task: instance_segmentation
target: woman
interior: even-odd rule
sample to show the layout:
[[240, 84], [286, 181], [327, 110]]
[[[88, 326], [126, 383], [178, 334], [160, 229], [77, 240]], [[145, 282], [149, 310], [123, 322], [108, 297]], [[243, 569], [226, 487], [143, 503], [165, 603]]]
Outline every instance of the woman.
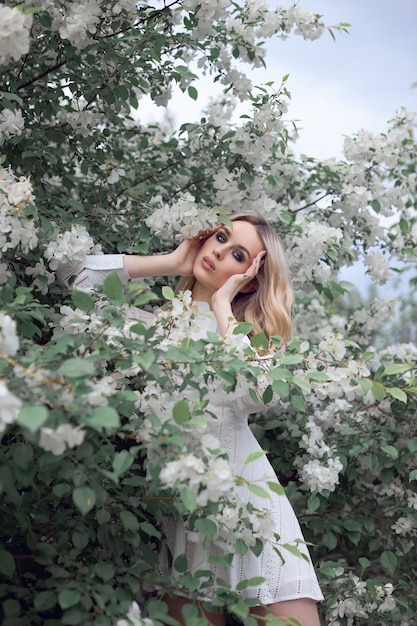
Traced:
[[[221, 224], [213, 230], [182, 242], [179, 247], [169, 254], [147, 257], [115, 255], [88, 257], [80, 272], [66, 266], [58, 271], [60, 280], [66, 285], [73, 274], [77, 274], [72, 288], [88, 291], [97, 283], [101, 283], [109, 272], [116, 269], [122, 279], [177, 275], [181, 276], [180, 286], [191, 290], [194, 303], [203, 314], [195, 316], [200, 334], [215, 329], [223, 336], [231, 333], [238, 322], [247, 321], [255, 325], [254, 332], [261, 330], [268, 336], [278, 335], [287, 340], [291, 330], [290, 311], [292, 303], [292, 293], [287, 265], [280, 241], [274, 229], [260, 215], [242, 214], [232, 217], [232, 227]], [[261, 623], [266, 611], [260, 604], [268, 605], [267, 613], [280, 618], [295, 617], [304, 626], [320, 626], [316, 603], [323, 599], [306, 547], [302, 544], [296, 544], [306, 559], [285, 551], [283, 562], [271, 542], [266, 542], [259, 557], [249, 551], [245, 556], [235, 556], [231, 567], [226, 570], [208, 564], [201, 546], [189, 540], [186, 530], [175, 519], [166, 529], [168, 547], [174, 560], [177, 555], [185, 553], [192, 570], [210, 568], [214, 575], [225, 579], [233, 589], [242, 580], [258, 576], [267, 579], [260, 586], [243, 590], [242, 595], [258, 599], [259, 605], [251, 610]], [[262, 409], [262, 393], [268, 382], [265, 376], [259, 378], [256, 390], [261, 404], [255, 403], [248, 392], [232, 402], [210, 403], [209, 408], [219, 418], [210, 426], [228, 457], [234, 474], [267, 487], [267, 482], [278, 482], [271, 466], [264, 455], [245, 465], [244, 461], [251, 453], [261, 450], [248, 425], [247, 416]], [[247, 501], [257, 508], [270, 507], [281, 545], [302, 540], [302, 534], [293, 510], [286, 497], [270, 491], [271, 499], [267, 500], [247, 493]], [[172, 616], [183, 622], [181, 608], [190, 601], [183, 597], [169, 597], [164, 597]], [[216, 626], [224, 626], [224, 615], [211, 613], [208, 618]], [[162, 555], [161, 567], [164, 574], [170, 571]], [[149, 314], [144, 312], [143, 321], [150, 320]]]

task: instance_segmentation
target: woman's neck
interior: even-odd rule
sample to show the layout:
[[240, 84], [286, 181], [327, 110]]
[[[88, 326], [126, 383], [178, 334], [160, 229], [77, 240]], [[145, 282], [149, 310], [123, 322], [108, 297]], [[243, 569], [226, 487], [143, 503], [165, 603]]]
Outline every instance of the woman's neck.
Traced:
[[213, 291], [208, 289], [197, 281], [195, 281], [191, 291], [193, 301], [198, 302], [207, 302], [211, 309]]

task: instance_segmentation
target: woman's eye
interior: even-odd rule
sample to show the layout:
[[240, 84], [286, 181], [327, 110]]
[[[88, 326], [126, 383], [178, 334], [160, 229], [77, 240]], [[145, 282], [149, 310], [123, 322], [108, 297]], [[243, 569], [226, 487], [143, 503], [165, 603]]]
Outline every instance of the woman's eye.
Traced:
[[221, 233], [217, 233], [216, 237], [217, 239], [220, 243], [224, 243], [226, 240], [226, 239], [225, 235]]
[[243, 257], [242, 253], [238, 251], [234, 251], [233, 254], [234, 257], [237, 261], [242, 262], [244, 260]]

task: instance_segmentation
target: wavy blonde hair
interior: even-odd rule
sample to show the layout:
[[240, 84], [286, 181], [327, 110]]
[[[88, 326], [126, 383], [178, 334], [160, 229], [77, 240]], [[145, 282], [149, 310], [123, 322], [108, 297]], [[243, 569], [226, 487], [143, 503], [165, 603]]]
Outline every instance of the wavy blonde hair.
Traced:
[[[288, 265], [280, 238], [270, 223], [256, 213], [242, 213], [230, 217], [231, 221], [246, 221], [254, 226], [266, 252], [265, 259], [257, 275], [251, 282], [254, 286], [254, 290], [247, 293], [241, 292], [237, 294], [232, 302], [232, 310], [237, 321], [255, 324], [255, 328], [250, 334], [263, 331], [268, 338], [274, 335], [280, 336], [285, 342], [291, 333], [291, 311], [293, 300], [293, 293]], [[179, 281], [178, 290], [192, 289], [194, 278]]]

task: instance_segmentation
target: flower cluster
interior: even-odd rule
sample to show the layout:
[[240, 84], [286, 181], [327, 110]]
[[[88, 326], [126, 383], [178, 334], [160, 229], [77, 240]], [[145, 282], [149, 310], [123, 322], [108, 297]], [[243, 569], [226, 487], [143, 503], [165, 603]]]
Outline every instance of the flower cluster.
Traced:
[[197, 504], [202, 507], [206, 506], [208, 502], [215, 502], [231, 493], [234, 486], [234, 479], [228, 462], [220, 448], [219, 443], [212, 435], [206, 434], [201, 437], [202, 454], [197, 456], [193, 454], [182, 455], [177, 459], [164, 464], [159, 477], [163, 485], [168, 488], [181, 490], [186, 487], [197, 494]]
[[54, 429], [47, 427], [41, 428], [38, 445], [46, 451], [50, 451], [55, 455], [62, 455], [67, 448], [73, 448], [81, 444], [84, 440], [86, 433], [87, 432], [80, 427], [73, 427], [69, 424], [65, 423]]
[[9, 315], [0, 313], [0, 352], [8, 356], [14, 356], [17, 352], [19, 348], [19, 338], [17, 334], [16, 323]]
[[131, 605], [127, 614], [125, 618], [120, 619], [116, 622], [116, 626], [153, 626], [153, 621], [149, 618], [143, 618], [140, 607], [135, 600]]
[[83, 261], [87, 255], [91, 253], [100, 253], [101, 246], [95, 246], [93, 240], [84, 226], [78, 225], [72, 225], [70, 230], [68, 230], [63, 233], [56, 231], [54, 239], [49, 241], [45, 248], [44, 255], [48, 262], [51, 269], [56, 270], [60, 264], [73, 261]]
[[328, 626], [354, 626], [358, 619], [363, 620], [367, 619], [375, 613], [379, 615], [382, 623], [390, 623], [384, 621], [384, 614], [394, 610], [396, 606], [395, 598], [393, 596], [394, 587], [390, 582], [384, 585], [376, 584], [371, 581], [366, 582], [362, 581], [350, 571], [346, 571], [340, 567], [337, 572], [338, 577], [337, 580], [338, 591], [337, 598], [329, 609], [328, 615], [329, 619]]
[[[229, 495], [227, 504], [220, 504], [218, 512], [214, 515], [208, 515], [208, 519], [210, 519], [216, 524], [217, 530], [216, 534], [213, 539], [213, 544], [226, 551], [234, 548], [237, 540], [242, 539], [247, 546], [251, 547], [255, 546], [257, 538], [263, 541], [270, 541], [275, 539], [275, 525], [270, 513], [267, 509], [260, 510], [249, 507], [247, 503], [237, 494]], [[201, 541], [201, 538], [195, 533], [194, 541]]]
[[28, 178], [24, 177], [16, 178], [10, 169], [0, 169], [0, 251], [4, 253], [6, 250], [20, 248], [23, 253], [33, 249], [38, 245], [38, 239], [37, 230], [34, 220], [26, 219], [24, 211], [25, 207], [34, 202], [34, 197], [32, 191], [32, 186]]
[[0, 380], [0, 433], [4, 432], [8, 425], [14, 423], [23, 404], [20, 398], [19, 398], [11, 392], [6, 384], [3, 380]]
[[300, 468], [299, 475], [304, 487], [308, 489], [312, 492], [334, 491], [339, 481], [339, 475], [343, 468], [342, 464], [339, 457], [335, 456], [335, 447], [327, 445], [324, 440], [324, 434], [321, 428], [315, 422], [313, 417], [309, 417], [306, 426], [308, 433], [302, 435], [302, 441], [301, 445], [306, 448], [306, 454], [296, 459], [296, 463]]
[[13, 111], [5, 107], [0, 113], [0, 146], [2, 146], [6, 140], [7, 140], [11, 137], [20, 135], [23, 131], [24, 127], [24, 119], [20, 110], [17, 109]]
[[85, 2], [74, 2], [69, 5], [69, 9], [65, 16], [59, 29], [60, 36], [64, 39], [68, 39], [76, 48], [81, 49], [90, 43], [88, 34], [95, 34], [100, 20], [101, 10], [99, 3], [94, 0], [88, 0]]
[[30, 31], [33, 19], [32, 14], [26, 14], [21, 9], [9, 7], [2, 5], [0, 8], [0, 65], [4, 65], [11, 60], [18, 61], [23, 55], [28, 53], [30, 41]]
[[300, 287], [305, 288], [309, 283], [313, 282], [325, 285], [332, 278], [331, 267], [331, 262], [329, 262], [329, 251], [338, 250], [342, 240], [343, 234], [341, 230], [327, 225], [323, 223], [313, 222], [301, 217], [298, 221], [301, 227], [300, 234], [293, 235], [290, 244], [287, 248], [287, 254], [289, 262], [295, 281], [295, 286], [299, 285]]
[[[198, 205], [190, 194], [186, 193], [176, 202], [172, 206], [163, 205], [158, 208], [147, 218], [146, 223], [151, 230], [160, 237], [164, 239], [173, 237], [177, 238], [191, 238], [197, 236], [199, 232], [211, 229], [216, 225], [219, 220], [219, 213], [214, 209], [204, 208]], [[152, 204], [161, 204], [161, 199], [156, 197]]]

